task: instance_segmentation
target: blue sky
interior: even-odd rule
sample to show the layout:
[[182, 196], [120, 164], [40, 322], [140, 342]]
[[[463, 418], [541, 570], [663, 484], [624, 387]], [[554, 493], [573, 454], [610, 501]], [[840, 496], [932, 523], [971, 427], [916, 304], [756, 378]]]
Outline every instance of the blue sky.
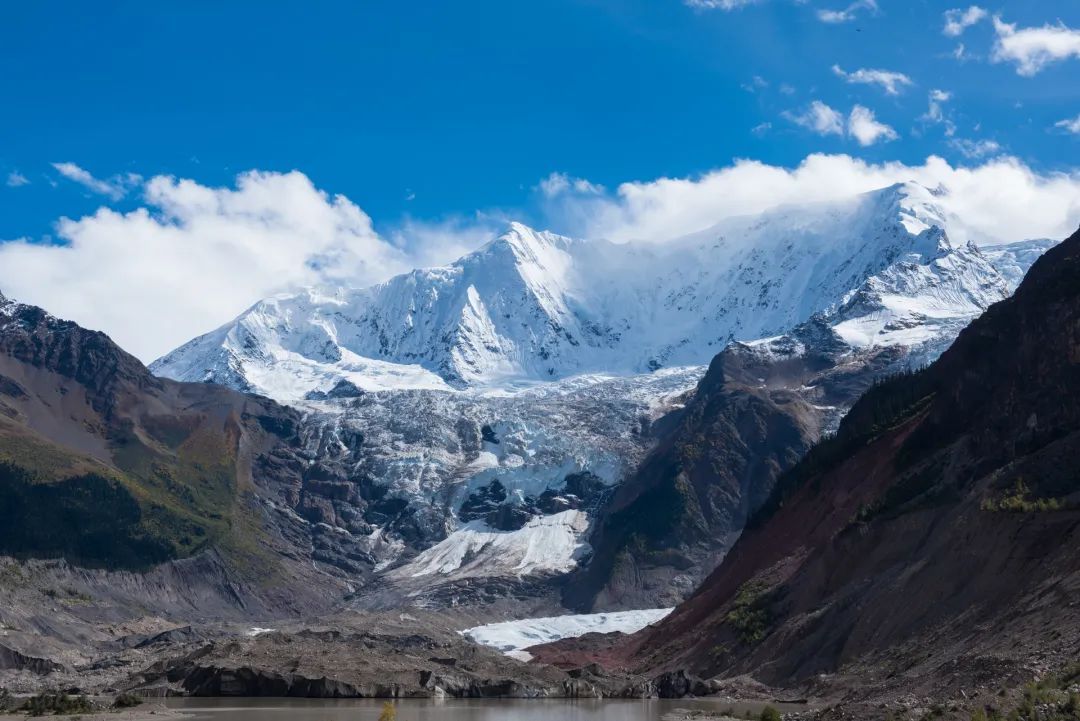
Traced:
[[[52, 189], [53, 162], [74, 162], [100, 178], [130, 172], [148, 176], [164, 172], [217, 185], [246, 169], [302, 170], [320, 187], [352, 198], [381, 223], [407, 213], [424, 217], [525, 204], [536, 181], [556, 170], [602, 183], [699, 173], [744, 156], [790, 166], [812, 151], [853, 152], [868, 158], [917, 162], [931, 153], [966, 162], [960, 147], [950, 145], [941, 126], [920, 127], [930, 89], [946, 89], [958, 140], [991, 141], [1035, 166], [1052, 168], [1077, 163], [1080, 144], [1050, 130], [1056, 122], [1080, 115], [1080, 60], [1052, 63], [1034, 77], [1018, 76], [1013, 63], [987, 63], [995, 36], [987, 19], [955, 38], [942, 34], [944, 2], [881, 0], [879, 10], [855, 9], [851, 23], [821, 23], [815, 11], [845, 7], [843, 2], [768, 0], [730, 11], [697, 9], [675, 0], [548, 0], [542, 3], [236, 2], [5, 3], [0, 13], [0, 60], [8, 70], [0, 80], [0, 173], [19, 172], [31, 185], [0, 191], [3, 238], [45, 234], [58, 216], [92, 211], [102, 200], [69, 183]], [[817, 136], [783, 118], [817, 99], [846, 114], [855, 103], [868, 108], [903, 137], [863, 149], [843, 135]], [[998, 3], [986, 9], [1023, 28], [1056, 21], [1080, 29], [1080, 4], [1070, 0]], [[890, 97], [877, 85], [849, 84], [831, 70], [834, 64], [851, 73], [863, 67], [905, 73], [913, 82]], [[960, 42], [973, 58], [960, 62], [951, 56]]]
[[[921, 168], [929, 155], [942, 157], [952, 172], [1007, 157], [1038, 185], [1049, 179], [1069, 183], [1055, 198], [1080, 186], [1080, 3], [1073, 0], [1008, 1], [983, 6], [923, 0], [547, 0], [543, 2], [263, 2], [5, 2], [0, 9], [0, 63], [0, 224], [0, 288], [52, 299], [46, 292], [19, 287], [14, 255], [4, 256], [5, 244], [79, 243], [57, 221], [90, 218], [102, 207], [176, 217], [178, 190], [147, 182], [158, 175], [190, 180], [200, 188], [235, 188], [239, 173], [300, 171], [316, 190], [347, 197], [394, 246], [417, 252], [382, 272], [465, 249], [508, 216], [566, 231], [629, 237], [649, 230], [595, 223], [596, 201], [625, 202], [619, 184], [686, 178], [692, 183], [743, 158], [790, 170], [816, 152], [881, 169], [889, 163]], [[673, 205], [672, 215], [706, 219], [707, 214]], [[55, 255], [33, 261], [50, 270], [65, 261]], [[68, 295], [55, 302], [78, 309], [80, 297]], [[577, 203], [553, 202], [568, 192]]]

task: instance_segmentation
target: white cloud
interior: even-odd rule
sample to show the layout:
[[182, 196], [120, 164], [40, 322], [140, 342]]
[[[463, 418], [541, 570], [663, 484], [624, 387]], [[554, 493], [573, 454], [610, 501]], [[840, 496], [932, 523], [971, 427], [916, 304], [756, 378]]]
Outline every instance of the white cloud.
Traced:
[[570, 176], [564, 173], [554, 172], [539, 182], [534, 189], [549, 197], [572, 191], [578, 193], [601, 193], [605, 190], [603, 186], [595, 184], [583, 179]]
[[583, 196], [570, 206], [567, 197], [554, 209], [551, 219], [558, 230], [582, 237], [605, 238], [620, 242], [635, 239], [659, 242], [708, 228], [727, 217], [757, 213], [782, 204], [836, 200], [911, 179], [933, 189], [943, 185], [949, 192], [939, 200], [947, 212], [960, 218], [951, 228], [956, 242], [998, 243], [1036, 237], [1068, 237], [1080, 222], [1080, 173], [1037, 173], [1016, 158], [998, 157], [974, 167], [955, 167], [940, 157], [930, 156], [921, 166], [894, 162], [874, 164], [845, 155], [813, 154], [793, 169], [745, 159], [695, 178], [661, 178], [652, 181], [623, 183], [613, 194]]
[[502, 214], [478, 213], [471, 217], [458, 216], [435, 221], [407, 217], [388, 233], [389, 239], [395, 248], [404, 253], [409, 267], [429, 267], [446, 265], [484, 244], [504, 229], [512, 218]]
[[995, 141], [986, 139], [977, 140], [973, 140], [962, 138], [955, 138], [949, 141], [949, 145], [969, 159], [978, 159], [999, 153], [1002, 149], [999, 143]]
[[[146, 182], [143, 208], [124, 214], [105, 208], [79, 219], [62, 219], [56, 227], [61, 246], [16, 240], [0, 244], [0, 288], [7, 294], [111, 334], [123, 346], [147, 361], [226, 321], [259, 298], [292, 287], [324, 283], [361, 287], [416, 266], [445, 263], [485, 242], [507, 220], [502, 214], [479, 214], [435, 222], [407, 219], [383, 237], [374, 231], [370, 218], [349, 199], [320, 192], [304, 174], [251, 172], [238, 176], [235, 187], [207, 187], [191, 181], [158, 176]], [[583, 179], [570, 179], [550, 196], [539, 183], [536, 190], [550, 227], [580, 237], [660, 242], [708, 227], [727, 217], [759, 212], [786, 203], [834, 200], [908, 180], [949, 190], [939, 201], [962, 221], [952, 228], [955, 240], [990, 243], [1034, 237], [1066, 237], [1080, 220], [1080, 173], [1037, 173], [1016, 158], [998, 157], [973, 167], [953, 166], [940, 157], [930, 157], [922, 165], [874, 164], [845, 155], [814, 154], [792, 169], [745, 159], [695, 178], [670, 178], [624, 183], [610, 191]]]
[[719, 9], [728, 11], [760, 2], [760, 0], [684, 0], [686, 6], [693, 8], [706, 10]]
[[752, 128], [751, 131], [755, 136], [761, 137], [767, 134], [772, 127], [772, 123], [768, 122], [764, 122]]
[[952, 93], [941, 89], [932, 89], [928, 95], [928, 106], [927, 111], [918, 119], [925, 123], [938, 124], [945, 124], [945, 135], [952, 136], [955, 132], [955, 125], [952, 120], [946, 117], [943, 105], [952, 99]]
[[6, 185], [13, 188], [27, 185], [31, 182], [26, 177], [17, 171], [12, 170], [8, 175], [6, 179]]
[[873, 112], [864, 106], [855, 105], [846, 119], [840, 112], [820, 101], [813, 101], [807, 109], [800, 113], [786, 111], [781, 115], [790, 121], [819, 135], [848, 135], [854, 138], [864, 147], [880, 141], [894, 140], [899, 136], [892, 127], [877, 121]]
[[994, 16], [993, 21], [997, 38], [993, 49], [992, 58], [993, 62], [1010, 62], [1015, 63], [1018, 75], [1029, 77], [1034, 76], [1049, 64], [1073, 58], [1080, 58], [1080, 30], [1071, 29], [1063, 24], [1017, 29], [1017, 25], [1005, 23], [999, 16]]
[[872, 145], [880, 141], [888, 141], [897, 139], [898, 135], [892, 127], [877, 121], [873, 112], [869, 109], [860, 105], [855, 105], [850, 113], [848, 121], [848, 133], [853, 137], [864, 147]]
[[978, 6], [973, 5], [965, 9], [950, 9], [944, 13], [945, 22], [943, 32], [946, 36], [953, 37], [958, 37], [963, 34], [966, 29], [986, 18], [988, 14], [986, 10]]
[[844, 131], [844, 119], [841, 113], [822, 102], [814, 100], [806, 110], [801, 113], [784, 112], [782, 116], [796, 124], [820, 135], [842, 135]]
[[965, 62], [973, 57], [967, 50], [965, 44], [961, 42], [956, 46], [951, 54], [953, 58], [960, 62]]
[[82, 219], [61, 219], [56, 226], [62, 246], [19, 241], [0, 243], [0, 288], [6, 294], [91, 327], [106, 330], [121, 346], [148, 361], [193, 337], [214, 328], [264, 296], [289, 287], [327, 282], [363, 285], [378, 282], [413, 265], [406, 252], [377, 236], [367, 215], [344, 196], [327, 196], [303, 174], [251, 172], [238, 176], [235, 188], [203, 186], [193, 181], [161, 176], [150, 179], [145, 186], [145, 207], [123, 214], [104, 208]]
[[1078, 114], [1076, 118], [1070, 119], [1064, 119], [1055, 123], [1055, 127], [1063, 130], [1068, 133], [1080, 135], [1080, 114]]
[[904, 74], [899, 72], [876, 69], [859, 69], [851, 73], [845, 72], [839, 65], [833, 65], [832, 70], [837, 76], [843, 78], [848, 84], [873, 84], [880, 85], [888, 95], [898, 95], [904, 86], [913, 85], [911, 78]]
[[141, 183], [142, 178], [135, 174], [119, 175], [106, 180], [98, 179], [88, 171], [72, 162], [52, 163], [52, 166], [64, 177], [83, 186], [92, 192], [107, 196], [114, 200], [118, 200], [126, 195], [129, 190]]
[[818, 9], [817, 14], [820, 21], [832, 24], [846, 23], [854, 20], [860, 10], [867, 10], [871, 12], [878, 12], [878, 6], [876, 0], [857, 0], [841, 10]]

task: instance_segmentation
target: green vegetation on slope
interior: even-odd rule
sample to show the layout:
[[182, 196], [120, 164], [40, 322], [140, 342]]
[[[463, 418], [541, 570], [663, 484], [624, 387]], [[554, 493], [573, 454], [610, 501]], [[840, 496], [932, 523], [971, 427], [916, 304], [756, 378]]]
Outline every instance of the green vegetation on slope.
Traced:
[[1068, 507], [1064, 500], [1056, 498], [1033, 497], [1032, 492], [1023, 479], [1017, 479], [1014, 488], [1009, 492], [998, 498], [984, 498], [979, 506], [981, 510], [991, 512], [1020, 513], [1028, 513], [1058, 511]]
[[972, 721], [1080, 721], [1080, 663], [1075, 663], [1060, 672], [1046, 676], [1023, 687], [1019, 699], [1001, 706], [989, 705], [976, 708], [971, 714]]
[[768, 632], [771, 619], [765, 600], [765, 586], [749, 581], [740, 588], [725, 619], [734, 629], [742, 642], [747, 645], [755, 645], [765, 638]]
[[148, 445], [132, 430], [115, 434], [111, 440], [114, 462], [112, 466], [75, 454], [18, 428], [5, 423], [0, 426], [0, 552], [25, 557], [63, 557], [82, 565], [139, 570], [170, 559], [187, 557], [218, 541], [229, 541], [231, 546], [250, 547], [246, 540], [234, 538], [234, 527], [250, 533], [253, 524], [237, 523], [235, 439], [228, 433], [199, 424], [164, 436], [176, 446]]

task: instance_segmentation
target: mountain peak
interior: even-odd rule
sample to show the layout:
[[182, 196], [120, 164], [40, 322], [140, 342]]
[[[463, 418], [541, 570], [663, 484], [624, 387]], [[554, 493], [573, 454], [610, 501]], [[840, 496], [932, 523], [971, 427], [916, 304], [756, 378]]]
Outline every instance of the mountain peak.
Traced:
[[935, 239], [940, 247], [935, 249], [946, 251], [953, 247], [947, 236], [947, 214], [939, 204], [938, 199], [947, 192], [942, 186], [934, 191], [914, 181], [905, 181], [867, 194], [875, 199], [875, 206], [881, 211], [888, 209], [899, 216], [900, 222], [911, 235], [918, 236], [935, 227], [942, 231]]
[[564, 250], [573, 242], [570, 238], [552, 233], [548, 231], [539, 231], [517, 221], [511, 221], [502, 233], [498, 235], [482, 247], [477, 253], [481, 254], [506, 249], [520, 260], [535, 260], [554, 250]]

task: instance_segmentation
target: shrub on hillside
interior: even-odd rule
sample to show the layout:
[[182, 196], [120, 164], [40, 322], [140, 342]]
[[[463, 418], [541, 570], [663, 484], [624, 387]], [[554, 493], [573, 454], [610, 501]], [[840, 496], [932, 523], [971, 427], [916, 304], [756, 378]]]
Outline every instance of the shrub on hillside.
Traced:
[[142, 704], [142, 697], [129, 693], [121, 693], [114, 698], [113, 707], [119, 709], [136, 707]]
[[22, 710], [31, 716], [42, 716], [47, 714], [66, 715], [89, 713], [93, 712], [93, 707], [86, 696], [70, 696], [66, 694], [57, 692], [53, 693], [45, 692], [30, 698], [22, 705]]

